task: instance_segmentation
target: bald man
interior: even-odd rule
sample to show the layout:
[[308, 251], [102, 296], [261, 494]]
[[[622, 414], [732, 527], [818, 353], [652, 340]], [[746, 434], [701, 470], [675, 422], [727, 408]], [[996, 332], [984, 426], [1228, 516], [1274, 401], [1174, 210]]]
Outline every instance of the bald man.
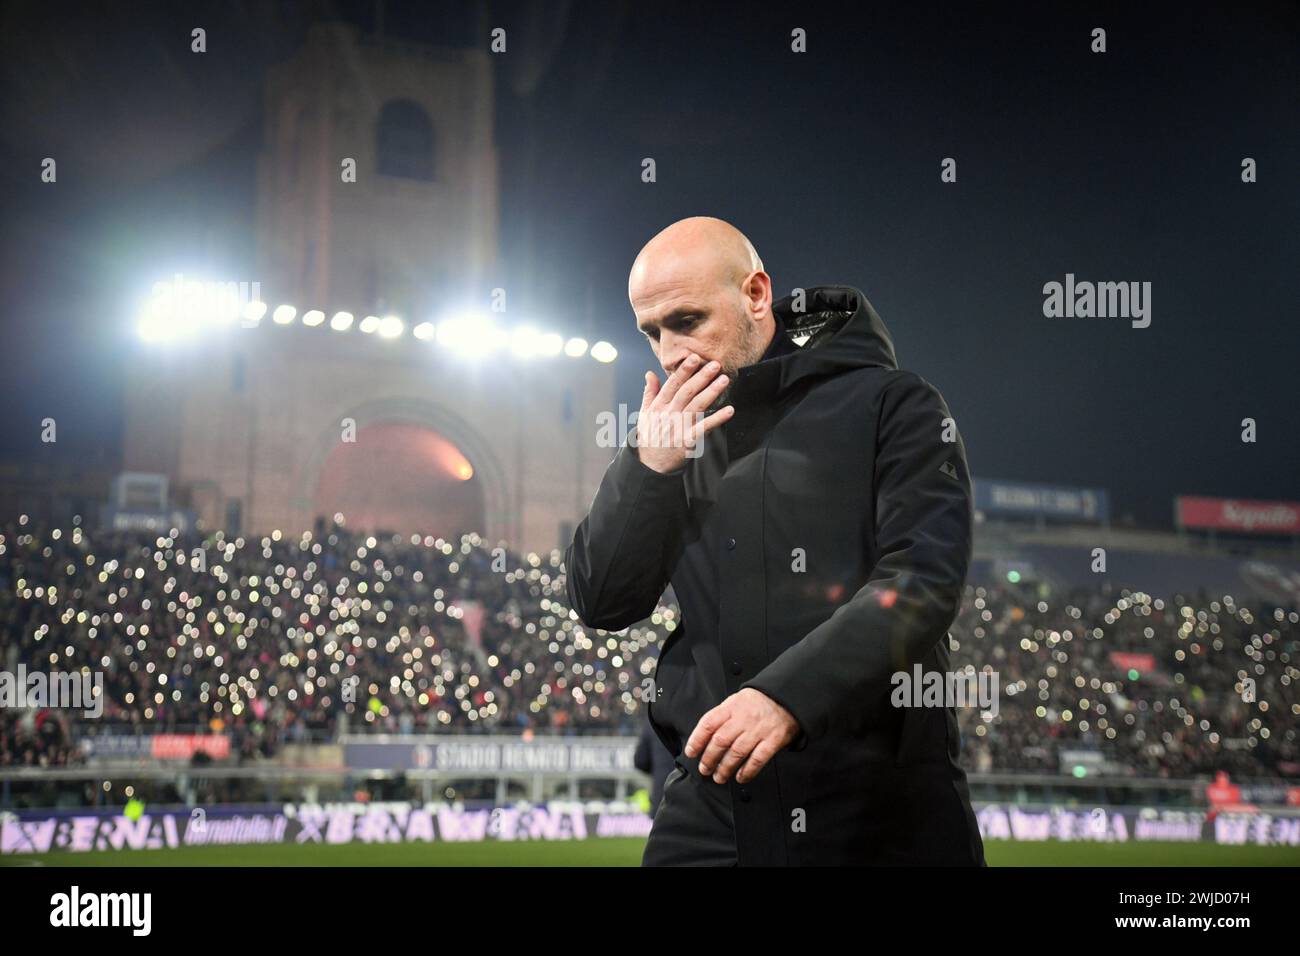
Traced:
[[630, 306], [666, 378], [648, 371], [634, 439], [616, 454], [565, 557], [569, 600], [585, 625], [615, 632], [647, 618], [670, 582], [682, 612], [661, 650], [647, 703], [651, 725], [675, 758], [644, 854], [645, 865], [984, 864], [983, 848], [958, 759], [959, 735], [953, 706], [895, 707], [895, 675], [949, 670], [949, 628], [959, 608], [971, 551], [971, 489], [964, 448], [941, 394], [923, 378], [898, 368], [889, 334], [863, 293], [849, 286], [807, 287], [773, 303], [771, 281], [753, 245], [734, 226], [713, 217], [692, 217], [665, 228], [640, 251], [629, 276]]

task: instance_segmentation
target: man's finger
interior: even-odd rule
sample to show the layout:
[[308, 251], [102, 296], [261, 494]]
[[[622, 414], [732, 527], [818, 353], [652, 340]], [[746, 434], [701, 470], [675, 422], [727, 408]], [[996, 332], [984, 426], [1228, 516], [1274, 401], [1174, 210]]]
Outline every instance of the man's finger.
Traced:
[[704, 750], [713, 734], [726, 721], [726, 713], [720, 705], [702, 716], [697, 726], [689, 737], [684, 749], [685, 756], [693, 758]]
[[715, 768], [738, 737], [742, 734], [743, 728], [734, 721], [729, 721], [714, 732], [700, 759], [699, 768], [702, 775], [711, 776]]
[[685, 404], [684, 408], [687, 412], [696, 411], [701, 412], [709, 408], [724, 391], [730, 380], [725, 374], [719, 374], [710, 383]]
[[753, 780], [762, 769], [767, 765], [778, 750], [771, 738], [765, 738], [756, 745], [736, 776], [737, 783], [745, 784]]
[[679, 412], [687, 409], [699, 394], [715, 381], [721, 370], [720, 362], [710, 361], [698, 370], [678, 388], [669, 403], [669, 407]]
[[678, 365], [677, 369], [668, 377], [657, 397], [658, 407], [667, 407], [671, 402], [678, 389], [696, 372], [702, 363], [702, 359], [697, 355], [693, 353]]
[[729, 421], [734, 415], [734, 406], [727, 405], [705, 417], [697, 423], [693, 424], [688, 431], [686, 441], [687, 447], [693, 447], [699, 440], [704, 435]]
[[646, 371], [646, 385], [643, 393], [642, 410], [646, 409], [660, 391], [660, 384], [657, 375], [652, 371]]
[[724, 784], [729, 780], [736, 769], [742, 765], [749, 756], [758, 741], [757, 737], [749, 733], [742, 733], [723, 754], [713, 774], [714, 783]]

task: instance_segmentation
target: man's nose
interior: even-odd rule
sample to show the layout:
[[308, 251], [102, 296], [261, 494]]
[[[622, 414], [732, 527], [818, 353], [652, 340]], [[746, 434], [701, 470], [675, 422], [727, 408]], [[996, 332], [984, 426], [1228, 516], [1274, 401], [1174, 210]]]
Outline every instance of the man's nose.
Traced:
[[660, 345], [660, 360], [663, 367], [668, 374], [673, 374], [677, 369], [691, 354], [690, 350], [685, 347], [681, 339], [662, 335]]

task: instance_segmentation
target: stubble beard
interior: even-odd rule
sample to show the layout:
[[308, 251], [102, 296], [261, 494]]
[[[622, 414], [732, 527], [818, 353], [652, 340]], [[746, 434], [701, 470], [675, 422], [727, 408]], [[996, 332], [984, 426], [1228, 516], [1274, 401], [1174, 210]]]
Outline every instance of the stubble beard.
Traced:
[[708, 413], [714, 412], [729, 404], [733, 394], [733, 387], [740, 369], [756, 363], [761, 357], [763, 353], [754, 324], [742, 316], [739, 327], [739, 339], [735, 345], [721, 361], [721, 374], [727, 375], [728, 383], [716, 400], [709, 406]]

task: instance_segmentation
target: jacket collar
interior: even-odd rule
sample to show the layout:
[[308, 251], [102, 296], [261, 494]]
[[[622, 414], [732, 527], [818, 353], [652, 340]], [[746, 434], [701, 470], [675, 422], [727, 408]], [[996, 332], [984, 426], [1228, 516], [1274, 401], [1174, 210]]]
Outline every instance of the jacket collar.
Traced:
[[888, 331], [862, 292], [851, 286], [821, 286], [803, 290], [801, 296], [790, 295], [772, 304], [778, 323], [777, 334], [761, 360], [738, 370], [726, 400], [735, 410], [733, 417], [722, 428], [728, 455], [733, 460], [752, 450], [783, 413], [784, 403], [818, 381], [864, 367], [898, 368]]
[[765, 352], [758, 361], [762, 362], [798, 351], [799, 346], [795, 345], [785, 330], [785, 324], [780, 314], [773, 310], [773, 316], [775, 323], [775, 332]]
[[880, 317], [860, 290], [851, 286], [818, 286], [805, 289], [774, 302], [772, 307], [778, 326], [772, 342], [760, 361], [738, 370], [729, 400], [740, 414], [743, 406], [768, 402], [805, 379], [830, 377], [855, 369], [866, 367], [898, 368], [891, 336]]

